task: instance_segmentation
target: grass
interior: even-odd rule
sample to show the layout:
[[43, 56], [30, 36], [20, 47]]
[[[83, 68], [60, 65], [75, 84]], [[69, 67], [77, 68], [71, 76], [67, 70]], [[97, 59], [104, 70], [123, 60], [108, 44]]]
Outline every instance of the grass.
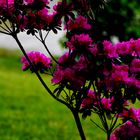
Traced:
[[[63, 105], [59, 103], [50, 97], [38, 80], [35, 75], [28, 72], [22, 72], [21, 67], [20, 60], [20, 56], [13, 52], [12, 53], [6, 50], [0, 50], [0, 140], [80, 140], [73, 117], [70, 111]], [[83, 126], [88, 140], [104, 140], [105, 136], [101, 130], [96, 127], [88, 120], [82, 120]], [[50, 78], [46, 76], [44, 76], [51, 89]], [[97, 123], [99, 121], [96, 119]]]

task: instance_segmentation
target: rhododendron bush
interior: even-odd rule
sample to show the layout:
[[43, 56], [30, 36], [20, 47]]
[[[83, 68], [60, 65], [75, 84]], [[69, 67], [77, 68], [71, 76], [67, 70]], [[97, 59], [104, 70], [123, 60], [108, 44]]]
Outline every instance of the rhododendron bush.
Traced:
[[[58, 2], [50, 9], [50, 5], [51, 1], [47, 0], [2, 0], [0, 3], [0, 23], [1, 33], [9, 35], [13, 37], [24, 55], [21, 60], [23, 70], [29, 70], [37, 76], [41, 83], [45, 88], [48, 94], [49, 94], [59, 102], [67, 106], [71, 111], [74, 117], [80, 136], [82, 140], [86, 139], [80, 119], [80, 114], [84, 118], [90, 117], [95, 114], [100, 118], [101, 125], [94, 121], [94, 118], [91, 122], [102, 130], [107, 134], [107, 140], [111, 140], [140, 139], [140, 109], [135, 109], [132, 105], [140, 100], [140, 39], [132, 39], [114, 44], [108, 40], [96, 40], [93, 35], [94, 22], [95, 18], [93, 13], [87, 0], [77, 0], [68, 2], [65, 0]], [[67, 39], [64, 43], [67, 50], [57, 61], [49, 50], [46, 42], [46, 38], [51, 30], [55, 33], [62, 31], [60, 30], [65, 30]], [[33, 51], [31, 52], [26, 52], [18, 37], [18, 33], [25, 32], [29, 35], [33, 36], [42, 43], [50, 57], [46, 56], [42, 53]], [[42, 78], [41, 74], [48, 74], [52, 76], [51, 82], [55, 86], [55, 90], [51, 90]], [[81, 4], [78, 8], [77, 3]], [[45, 36], [42, 32], [46, 32]], [[121, 124], [118, 124], [118, 119]]]

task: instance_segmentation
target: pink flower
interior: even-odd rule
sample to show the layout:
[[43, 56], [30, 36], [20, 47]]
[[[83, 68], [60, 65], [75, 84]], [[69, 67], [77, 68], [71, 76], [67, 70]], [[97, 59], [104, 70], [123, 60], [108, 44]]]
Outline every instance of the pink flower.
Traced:
[[133, 74], [134, 73], [140, 72], [140, 59], [133, 59], [130, 66], [130, 70]]
[[18, 23], [19, 28], [22, 30], [27, 29], [28, 19], [26, 16], [19, 15], [19, 17], [18, 15], [15, 21], [17, 25]]
[[108, 110], [111, 110], [112, 102], [112, 100], [108, 98], [109, 99], [105, 98], [102, 98], [101, 102], [104, 108]]
[[74, 68], [76, 72], [84, 72], [82, 73], [87, 72], [88, 72], [88, 63], [87, 59], [83, 56], [82, 56], [78, 59], [80, 60], [76, 62], [73, 66], [73, 68]]
[[88, 93], [87, 97], [88, 96], [90, 98], [95, 99], [95, 92], [93, 90], [89, 90]]
[[111, 136], [110, 140], [131, 140], [138, 139], [136, 140], [140, 139], [140, 130], [139, 126], [137, 126], [130, 121], [127, 121], [127, 122], [123, 124], [123, 125], [116, 129], [115, 130], [111, 135]]
[[81, 106], [83, 108], [85, 108], [91, 105], [93, 105], [93, 103], [94, 103], [92, 99], [87, 97], [88, 98], [83, 99]]
[[93, 47], [88, 48], [88, 49], [92, 55], [96, 56], [98, 53], [98, 49], [96, 44], [94, 44]]
[[[31, 52], [27, 54], [30, 60], [33, 64], [35, 66], [36, 70], [43, 72], [44, 70], [48, 70], [51, 66], [51, 59], [46, 56], [43, 54], [39, 52], [31, 51], [33, 52]], [[31, 70], [32, 71], [33, 71], [32, 67], [31, 67], [29, 62], [28, 61], [24, 55], [21, 60], [22, 64], [23, 64], [22, 69], [23, 70], [25, 71], [26, 70], [30, 68]]]
[[84, 56], [82, 56], [78, 59], [80, 60], [75, 60], [75, 57], [69, 57], [72, 55], [69, 53], [65, 53], [65, 54], [61, 56], [58, 60], [57, 70], [54, 73], [54, 75], [52, 81], [54, 84], [67, 83], [71, 85], [71, 86], [75, 88], [75, 87], [77, 88], [81, 87], [85, 84], [87, 71], [88, 70], [87, 68], [87, 64], [88, 66], [87, 59], [86, 61]]
[[60, 57], [59, 56], [58, 63], [60, 63], [62, 65], [66, 63], [67, 62], [69, 57], [69, 53], [68, 52], [66, 53]]
[[2, 6], [7, 7], [7, 1], [8, 1], [8, 5], [13, 5], [14, 4], [14, 0], [4, 0], [0, 0], [0, 7], [4, 7]]
[[111, 76], [112, 80], [114, 80], [116, 82], [125, 82], [128, 77], [128, 66], [126, 65], [113, 65], [112, 73]]
[[117, 52], [118, 55], [129, 55], [127, 54], [134, 56], [138, 56], [136, 55], [140, 56], [140, 39], [135, 40], [131, 39], [128, 41], [126, 41], [120, 42], [115, 45], [114, 44], [115, 51], [114, 49], [115, 54]]
[[130, 46], [129, 41], [127, 42], [120, 42], [115, 45], [116, 46], [116, 50], [119, 55], [123, 55], [132, 54], [132, 48]]
[[65, 29], [71, 30], [78, 29], [83, 29], [90, 30], [91, 29], [91, 25], [89, 24], [88, 23], [88, 22], [87, 18], [86, 18], [82, 16], [78, 16], [73, 22], [73, 20], [69, 20], [67, 23], [67, 25], [65, 25]]
[[52, 79], [52, 83], [57, 84], [63, 83], [67, 83], [70, 84], [71, 87], [75, 89], [76, 87], [76, 89], [82, 87], [85, 83], [86, 79], [82, 76], [76, 74], [74, 70], [74, 69], [68, 67], [64, 69], [60, 69], [58, 68], [54, 73], [54, 75]]
[[14, 11], [14, 0], [0, 0], [0, 15], [4, 16], [2, 15], [4, 14], [5, 16], [5, 13], [10, 16], [12, 16], [12, 15]]
[[116, 46], [112, 46], [114, 45], [109, 41], [105, 41], [103, 42], [104, 50], [105, 54], [110, 58], [117, 58], [118, 56], [117, 52], [116, 51]]
[[62, 2], [59, 2], [53, 6], [53, 10], [56, 11], [58, 10], [58, 7], [62, 5]]
[[135, 86], [139, 89], [140, 89], [140, 80], [137, 80], [136, 78], [135, 82]]
[[45, 19], [48, 15], [48, 9], [46, 8], [41, 9], [43, 10], [39, 10], [37, 14], [38, 14], [39, 18], [43, 20], [44, 19], [45, 21]]
[[130, 83], [130, 79], [128, 71], [129, 71], [129, 69], [128, 65], [123, 65], [125, 64], [121, 65], [118, 65], [112, 64], [112, 70], [109, 70], [105, 67], [103, 71], [103, 73], [105, 77], [104, 76], [105, 80], [104, 81], [106, 85], [106, 88], [109, 90], [111, 90], [115, 87], [120, 85], [121, 84], [126, 84]]
[[60, 84], [64, 79], [64, 75], [65, 77], [64, 72], [65, 71], [58, 69], [60, 70], [55, 71], [53, 77], [51, 81], [52, 81], [52, 83], [56, 84]]
[[37, 15], [40, 20], [40, 23], [43, 29], [46, 25], [50, 26], [54, 19], [54, 17], [55, 13], [48, 13], [48, 9], [46, 8], [43, 9], [39, 11], [38, 11]]
[[136, 109], [132, 107], [126, 110], [125, 108], [120, 114], [119, 112], [119, 117], [124, 119], [128, 119], [126, 120], [131, 119], [135, 121], [139, 121], [139, 116], [140, 118], [139, 114], [140, 116], [139, 112], [140, 111]]
[[140, 56], [140, 38], [136, 40], [135, 41], [135, 51], [138, 56]]
[[94, 91], [90, 90], [89, 90], [86, 98], [84, 99], [83, 100], [81, 106], [83, 108], [85, 108], [91, 105], [94, 105], [94, 103], [96, 99]]
[[125, 79], [125, 82], [128, 87], [133, 87], [131, 86], [135, 87], [133, 86], [140, 88], [139, 84], [140, 85], [139, 79], [138, 81], [135, 77], [129, 77]]
[[90, 48], [88, 47], [92, 46], [92, 40], [88, 34], [79, 34], [81, 35], [76, 35], [72, 36], [71, 40], [66, 43], [66, 46], [71, 50], [82, 50], [86, 48]]

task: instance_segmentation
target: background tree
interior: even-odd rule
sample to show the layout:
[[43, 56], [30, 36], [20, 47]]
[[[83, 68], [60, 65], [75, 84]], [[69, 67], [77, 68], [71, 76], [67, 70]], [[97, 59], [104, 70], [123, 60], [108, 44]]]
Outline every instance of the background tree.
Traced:
[[[114, 1], [112, 0], [108, 1], [104, 7], [102, 5], [102, 9], [97, 9], [96, 7], [95, 1], [91, 0], [89, 0], [90, 5], [92, 10], [94, 11], [95, 21], [95, 29], [94, 31], [97, 39], [110, 39], [112, 35], [113, 36], [117, 36], [122, 42], [122, 40], [126, 40], [132, 38], [137, 38], [140, 34], [140, 22], [138, 22], [139, 14], [139, 5], [140, 5], [139, 1], [127, 0], [120, 0]], [[97, 35], [98, 33], [98, 37]]]
[[76, 5], [80, 5], [81, 6], [76, 8], [80, 8], [79, 11], [89, 16], [93, 16], [91, 22], [94, 22], [93, 34], [95, 35], [95, 40], [97, 41], [106, 39], [111, 40], [109, 39], [113, 36], [117, 36], [121, 42], [123, 40], [129, 40], [127, 39], [133, 38], [135, 39], [140, 36], [140, 11], [139, 7], [140, 5], [140, 0], [132, 1], [134, 0], [116, 0], [118, 1], [110, 0], [68, 0], [71, 1]]

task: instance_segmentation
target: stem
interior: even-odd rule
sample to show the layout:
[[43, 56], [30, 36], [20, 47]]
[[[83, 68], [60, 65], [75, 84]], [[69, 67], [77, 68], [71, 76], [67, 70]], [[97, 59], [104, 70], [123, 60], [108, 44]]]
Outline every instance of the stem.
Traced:
[[97, 123], [90, 119], [94, 124], [104, 132], [106, 133], [105, 129], [98, 125]]
[[19, 47], [26, 58], [31, 66], [33, 68], [36, 75], [41, 83], [45, 88], [50, 95], [55, 99], [68, 107], [71, 111], [74, 117], [78, 131], [79, 131], [79, 134], [81, 138], [81, 140], [86, 140], [86, 138], [82, 127], [80, 119], [78, 113], [78, 111], [74, 110], [71, 106], [64, 101], [56, 97], [49, 88], [44, 81], [40, 75], [36, 70], [35, 66], [33, 64], [30, 60], [23, 47], [18, 38], [16, 34], [12, 34], [13, 37], [16, 41]]
[[107, 132], [107, 140], [110, 140], [110, 132]]
[[77, 128], [79, 132], [79, 134], [81, 138], [81, 140], [86, 140], [86, 139], [82, 126], [79, 116], [77, 111], [74, 110], [74, 111], [71, 110], [75, 120]]
[[19, 47], [26, 58], [31, 66], [33, 68], [36, 75], [39, 80], [49, 94], [55, 99], [61, 103], [65, 105], [69, 108], [71, 107], [64, 101], [56, 97], [46, 84], [40, 75], [37, 71], [35, 67], [30, 60], [24, 49], [17, 36], [17, 34], [12, 34], [12, 36], [16, 41]]
[[41, 39], [39, 39], [44, 46], [46, 50], [50, 56], [54, 61], [57, 65], [58, 64], [57, 60], [56, 60], [49, 50], [45, 42], [46, 37], [48, 36], [49, 32], [47, 33], [44, 39], [43, 40], [43, 36], [41, 30], [39, 32], [40, 38]]

